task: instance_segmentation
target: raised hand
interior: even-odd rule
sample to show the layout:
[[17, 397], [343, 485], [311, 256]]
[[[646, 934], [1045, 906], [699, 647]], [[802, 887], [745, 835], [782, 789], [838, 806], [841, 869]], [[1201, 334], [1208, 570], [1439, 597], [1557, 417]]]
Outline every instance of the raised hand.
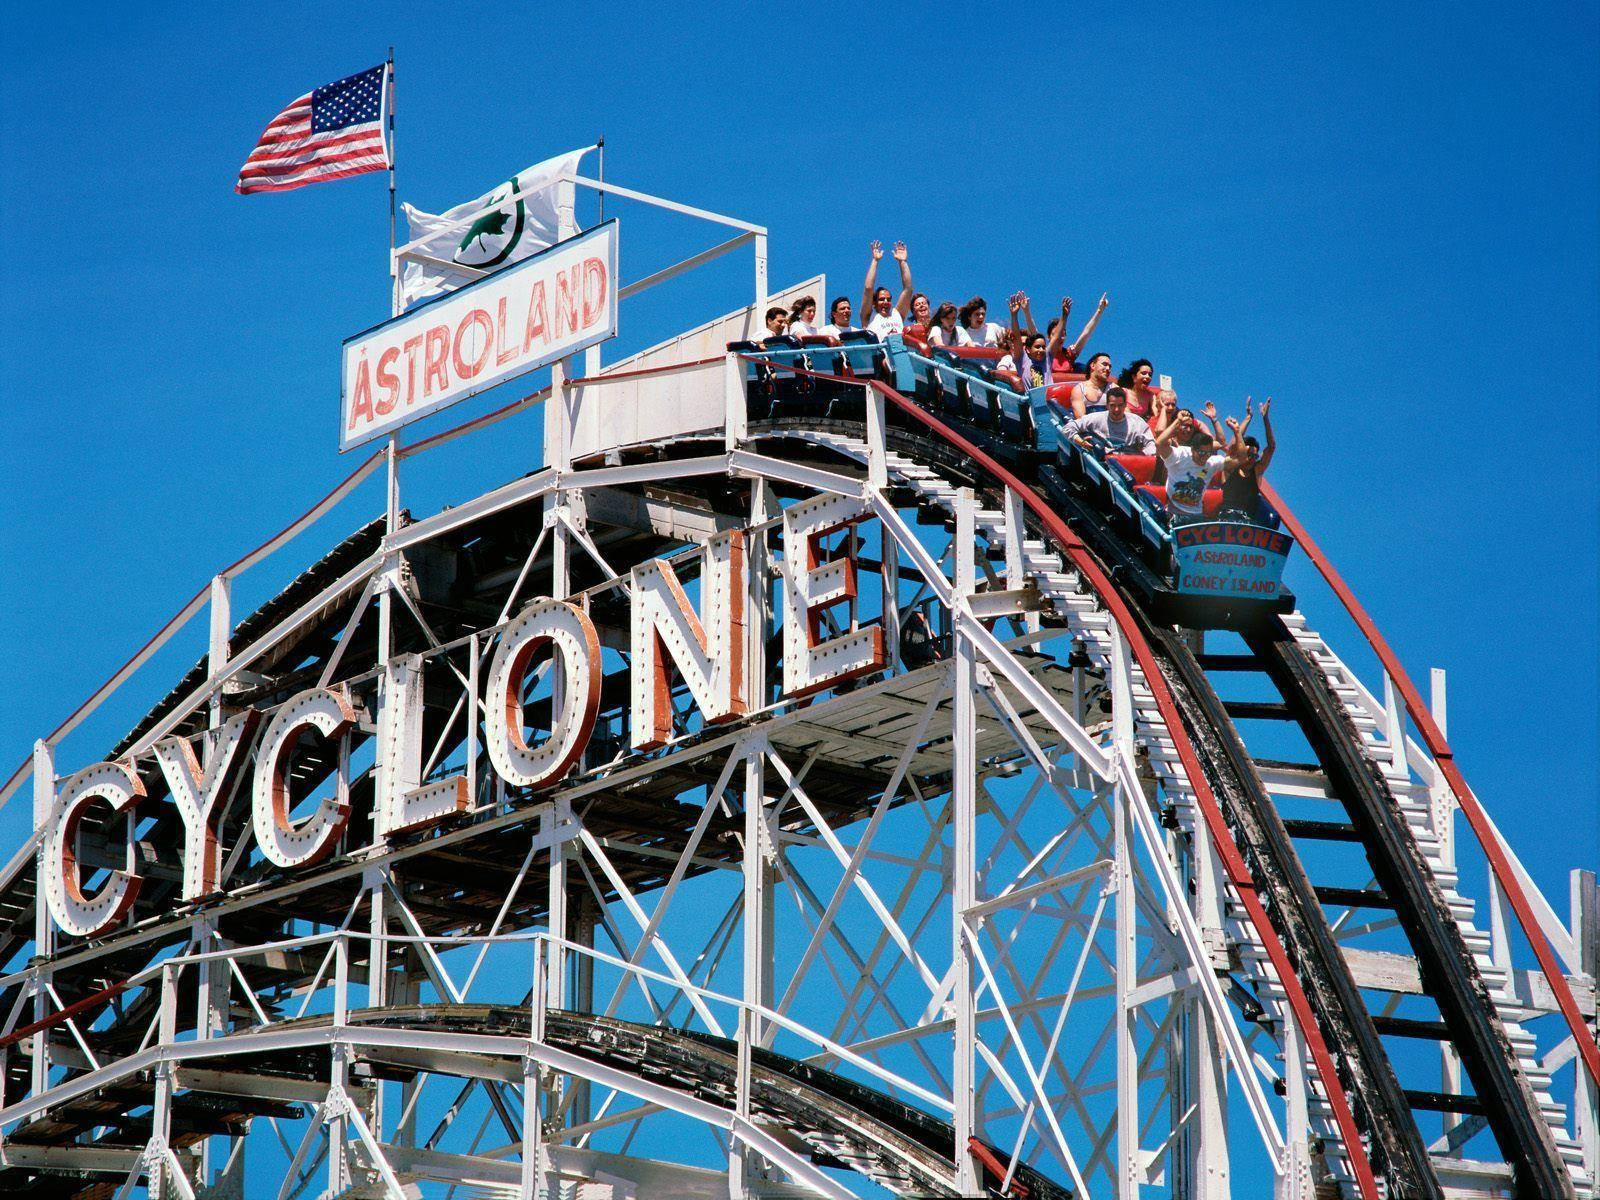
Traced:
[[[1235, 418], [1230, 416], [1225, 419], [1224, 423], [1232, 430], [1237, 431], [1240, 427], [1239, 421]], [[1211, 405], [1207, 405], [1209, 410]]]
[[871, 257], [874, 262], [880, 261], [883, 256], [882, 241], [874, 240], [870, 246], [870, 253]]
[[1008, 304], [1009, 310], [1012, 314], [1016, 314], [1021, 310], [1022, 302], [1020, 292], [1009, 297]]
[[1028, 310], [1030, 306], [1029, 297], [1023, 292], [1018, 292], [1017, 297], [1021, 309]]
[[1245, 411], [1247, 420], [1253, 415], [1253, 397], [1247, 396]]
[[[1217, 419], [1218, 414], [1213, 402], [1208, 401], [1204, 406], [1203, 411], [1208, 418], [1214, 421]], [[1229, 418], [1230, 422], [1233, 419]]]
[[1263, 402], [1260, 408], [1260, 412], [1264, 419], [1268, 415], [1272, 399], [1269, 395]]
[[1103, 312], [1108, 306], [1108, 293], [1103, 293], [1097, 305], [1097, 312]]
[[1073, 304], [1072, 297], [1064, 297], [1061, 302], [1061, 313], [1064, 320], [1067, 317]]
[[893, 247], [892, 253], [894, 258], [899, 261], [903, 262], [907, 259], [908, 253], [906, 245], [903, 241], [897, 241]]

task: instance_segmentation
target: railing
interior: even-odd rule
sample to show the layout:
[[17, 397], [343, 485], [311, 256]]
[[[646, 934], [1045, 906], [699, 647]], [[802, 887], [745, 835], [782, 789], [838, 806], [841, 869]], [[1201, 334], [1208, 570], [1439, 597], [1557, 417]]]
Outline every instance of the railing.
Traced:
[[1548, 932], [1538, 917], [1525, 887], [1526, 875], [1513, 867], [1513, 858], [1490, 819], [1469, 788], [1444, 735], [1404, 667], [1372, 619], [1326, 555], [1274, 489], [1263, 480], [1263, 494], [1278, 511], [1284, 523], [1347, 611], [1383, 666], [1450, 791], [1490, 864], [1493, 880], [1509, 904], [1531, 946], [1590, 1077], [1600, 1084], [1600, 1043], [1589, 1028], [1558, 960]]
[[[113, 986], [69, 1005], [62, 1005], [46, 981], [32, 969], [0, 978], [0, 988], [25, 980], [47, 989], [56, 1007], [47, 1017], [17, 1026], [18, 1004], [0, 1035], [0, 1069], [13, 1046], [40, 1033], [66, 1028], [98, 1083], [118, 1075], [118, 1063], [137, 1059], [152, 1048], [223, 1042], [243, 1039], [321, 1018], [341, 1026], [356, 1012], [385, 1010], [354, 968], [386, 963], [393, 950], [416, 950], [440, 1003], [463, 1005], [480, 1003], [527, 1010], [531, 1040], [541, 1041], [551, 1011], [551, 960], [581, 957], [620, 973], [619, 993], [631, 984], [652, 985], [677, 993], [701, 1014], [705, 1031], [721, 1035], [726, 1028], [736, 1029], [740, 1044], [769, 1045], [778, 1030], [794, 1037], [811, 1050], [791, 1057], [846, 1063], [891, 1091], [914, 1098], [935, 1112], [952, 1113], [953, 1100], [899, 1074], [769, 1006], [744, 1000], [541, 930], [487, 935], [425, 936], [339, 930], [245, 947], [187, 951], [154, 963]], [[144, 991], [154, 996], [154, 1011], [135, 1050], [118, 1060], [101, 1062], [91, 1050], [92, 1021], [86, 1029], [78, 1019], [122, 995]], [[251, 984], [252, 964], [273, 956], [309, 955], [318, 963], [295, 1012], [270, 1014], [259, 1001], [264, 988]], [[177, 1027], [179, 995], [196, 987], [201, 972], [220, 973], [226, 979], [227, 1002], [212, 1006], [234, 1014], [228, 1028]], [[448, 954], [477, 947], [479, 951], [468, 968], [446, 962]], [[504, 959], [519, 949], [528, 951], [529, 966], [508, 973]], [[57, 1101], [49, 1091], [29, 1097], [25, 1107], [34, 1111]], [[0, 1123], [23, 1115], [0, 1094]], [[499, 951], [500, 971], [482, 971], [489, 951]], [[69, 1075], [52, 1086], [82, 1087], [83, 1075]], [[711, 1005], [730, 1014], [722, 1023], [711, 1017]]]

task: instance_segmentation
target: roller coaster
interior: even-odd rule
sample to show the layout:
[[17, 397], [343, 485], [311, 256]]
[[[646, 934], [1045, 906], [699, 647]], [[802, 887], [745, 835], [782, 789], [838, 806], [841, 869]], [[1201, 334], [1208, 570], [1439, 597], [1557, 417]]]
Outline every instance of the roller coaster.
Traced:
[[[289, 529], [222, 572], [9, 779], [8, 801], [31, 781], [34, 832], [0, 872], [0, 1191], [28, 1197], [183, 1196], [960, 1197], [1570, 1197], [1600, 1196], [1595, 979], [1600, 920], [1593, 872], [1574, 872], [1572, 917], [1557, 916], [1464, 781], [1444, 734], [1442, 687], [1425, 700], [1313, 538], [1270, 486], [1254, 520], [1201, 523], [1221, 541], [1289, 556], [1353, 618], [1381, 669], [1376, 691], [1319, 635], [1282, 584], [1219, 593], [1184, 586], [1183, 547], [1140, 460], [1054, 440], [1041, 395], [978, 354], [943, 351], [905, 335], [754, 339], [766, 303], [765, 230], [732, 221], [757, 260], [754, 300], [640, 354], [603, 367], [597, 347], [555, 365], [548, 387], [428, 439], [378, 450]], [[544, 459], [530, 472], [421, 517], [400, 507], [399, 468], [532, 412], [544, 415]], [[205, 654], [97, 760], [56, 761], [75, 726], [203, 611]], [[386, 505], [237, 624], [230, 613], [234, 581], [305, 534], [386, 469]]]

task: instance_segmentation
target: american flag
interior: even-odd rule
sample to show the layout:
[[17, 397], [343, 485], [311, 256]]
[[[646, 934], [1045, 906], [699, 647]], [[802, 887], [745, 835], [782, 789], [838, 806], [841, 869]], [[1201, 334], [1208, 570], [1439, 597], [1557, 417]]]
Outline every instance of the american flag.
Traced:
[[242, 168], [235, 189], [239, 194], [287, 190], [313, 183], [386, 169], [390, 164], [383, 128], [388, 64], [383, 64], [317, 89], [295, 100], [271, 121]]

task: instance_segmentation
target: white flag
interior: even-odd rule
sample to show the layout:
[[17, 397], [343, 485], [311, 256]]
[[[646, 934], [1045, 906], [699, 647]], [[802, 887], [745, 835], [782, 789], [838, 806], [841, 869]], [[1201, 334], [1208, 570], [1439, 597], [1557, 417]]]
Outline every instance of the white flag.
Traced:
[[[491, 272], [545, 249], [557, 240], [556, 181], [561, 174], [575, 172], [582, 157], [595, 147], [588, 147], [562, 154], [526, 169], [482, 196], [434, 216], [402, 203], [411, 242], [425, 239], [410, 252], [425, 255], [430, 261], [403, 261], [402, 296], [405, 305], [462, 287], [482, 276], [477, 272]], [[499, 199], [507, 201], [502, 207], [486, 208]], [[459, 264], [474, 271], [455, 270], [450, 264]]]

